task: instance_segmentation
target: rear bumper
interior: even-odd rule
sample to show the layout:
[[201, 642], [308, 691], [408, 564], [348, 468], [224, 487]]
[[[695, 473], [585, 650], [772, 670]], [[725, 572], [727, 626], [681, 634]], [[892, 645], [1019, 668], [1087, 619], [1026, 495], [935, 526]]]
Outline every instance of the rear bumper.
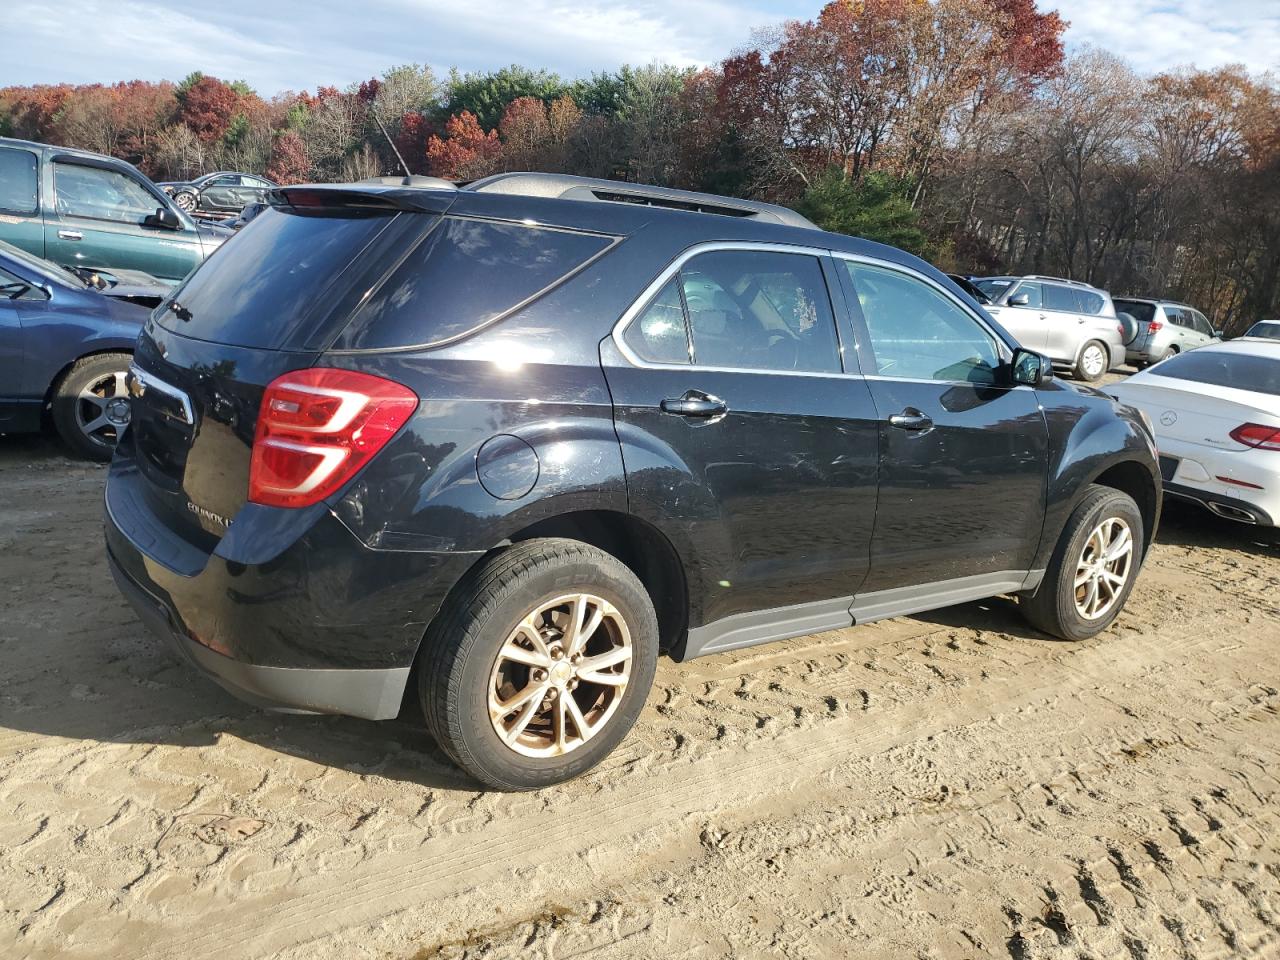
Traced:
[[1243, 451], [1221, 450], [1164, 436], [1157, 438], [1161, 457], [1164, 490], [1169, 496], [1198, 503], [1226, 519], [1263, 526], [1275, 526], [1280, 517], [1280, 473], [1275, 468], [1280, 462], [1280, 454], [1253, 450]]
[[377, 720], [394, 718], [399, 712], [410, 668], [362, 669], [332, 669], [261, 666], [242, 662], [216, 652], [188, 637], [177, 626], [174, 612], [127, 575], [108, 549], [109, 568], [119, 589], [144, 624], [158, 636], [168, 641], [184, 660], [237, 697], [258, 706], [285, 712], [338, 714]]
[[1276, 520], [1264, 509], [1253, 502], [1207, 490], [1166, 481], [1164, 485], [1164, 491], [1167, 496], [1198, 503], [1217, 515], [1238, 522], [1254, 524], [1261, 526], [1276, 526]]

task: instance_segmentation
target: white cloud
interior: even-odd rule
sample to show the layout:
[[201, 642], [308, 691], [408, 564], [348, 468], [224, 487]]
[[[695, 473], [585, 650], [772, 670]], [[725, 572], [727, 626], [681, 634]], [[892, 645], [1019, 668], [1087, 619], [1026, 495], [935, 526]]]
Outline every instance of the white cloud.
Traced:
[[1272, 0], [1103, 0], [1058, 0], [1057, 11], [1071, 23], [1066, 36], [1069, 45], [1088, 44], [1119, 54], [1141, 72], [1156, 73], [1191, 64], [1206, 69], [1239, 62], [1255, 72], [1280, 69], [1280, 3]]

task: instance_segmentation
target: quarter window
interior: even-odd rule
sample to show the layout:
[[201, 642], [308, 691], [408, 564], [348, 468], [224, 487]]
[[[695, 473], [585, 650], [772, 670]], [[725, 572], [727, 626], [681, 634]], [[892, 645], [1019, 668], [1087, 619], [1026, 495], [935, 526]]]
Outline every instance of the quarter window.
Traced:
[[58, 214], [129, 223], [140, 223], [144, 217], [155, 212], [161, 203], [138, 182], [120, 172], [77, 164], [55, 163], [54, 170]]
[[26, 150], [0, 148], [0, 212], [26, 216], [35, 214], [38, 208], [37, 195], [37, 161], [34, 154]]
[[673, 278], [643, 312], [627, 327], [623, 340], [639, 358], [647, 362], [669, 364], [686, 364], [690, 363], [688, 331], [678, 281]]
[[840, 372], [841, 366], [833, 314], [819, 260], [814, 256], [763, 251], [735, 250], [704, 253], [693, 258], [682, 267], [679, 275], [691, 336], [695, 365], [796, 372]]
[[899, 272], [852, 261], [845, 261], [875, 358], [877, 374], [904, 379], [969, 382], [987, 384], [996, 383], [1000, 357], [996, 342], [968, 312], [927, 284]]

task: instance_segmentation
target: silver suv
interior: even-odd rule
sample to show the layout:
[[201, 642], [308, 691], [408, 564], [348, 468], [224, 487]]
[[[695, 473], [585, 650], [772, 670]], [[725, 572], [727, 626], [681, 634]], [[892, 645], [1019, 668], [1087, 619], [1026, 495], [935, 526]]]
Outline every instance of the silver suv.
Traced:
[[1097, 381], [1109, 370], [1123, 364], [1126, 358], [1123, 333], [1109, 293], [1082, 282], [1030, 274], [1024, 277], [973, 278], [972, 282], [993, 301], [985, 309], [1025, 347], [1046, 354], [1057, 365], [1071, 369], [1076, 378], [1091, 382]]
[[1217, 331], [1203, 314], [1187, 305], [1171, 301], [1124, 298], [1115, 301], [1116, 311], [1130, 314], [1137, 322], [1137, 334], [1126, 346], [1126, 359], [1137, 366], [1143, 367], [1221, 338], [1221, 331]]

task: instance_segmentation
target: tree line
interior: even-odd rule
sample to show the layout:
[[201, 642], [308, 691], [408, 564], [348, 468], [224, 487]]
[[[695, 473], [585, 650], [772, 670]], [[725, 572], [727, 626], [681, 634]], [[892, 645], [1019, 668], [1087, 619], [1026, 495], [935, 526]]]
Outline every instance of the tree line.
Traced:
[[400, 172], [392, 142], [413, 172], [467, 180], [506, 170], [531, 169], [630, 180], [774, 201], [794, 206], [824, 227], [902, 246], [951, 271], [980, 273], [1043, 273], [1088, 281], [1118, 294], [1171, 296], [1196, 304], [1230, 332], [1280, 312], [1280, 89], [1274, 76], [1231, 67], [1140, 75], [1116, 55], [1096, 48], [1065, 56], [1060, 15], [1025, 0], [834, 0], [809, 18], [758, 31], [746, 48], [703, 70], [650, 63], [574, 79], [520, 66], [441, 77], [425, 66], [400, 66], [343, 90], [331, 87], [264, 98], [246, 84], [193, 73], [180, 83], [128, 81], [110, 85], [48, 85], [0, 88], [0, 134], [91, 149], [130, 160], [155, 179], [184, 179], [215, 168], [263, 173], [279, 182], [339, 181]]

